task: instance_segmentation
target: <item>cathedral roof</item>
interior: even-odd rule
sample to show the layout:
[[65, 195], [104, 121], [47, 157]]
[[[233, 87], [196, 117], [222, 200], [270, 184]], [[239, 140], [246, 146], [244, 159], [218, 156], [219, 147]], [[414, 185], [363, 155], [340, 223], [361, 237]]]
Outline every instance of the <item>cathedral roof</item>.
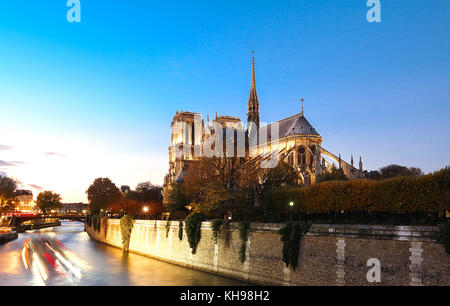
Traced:
[[263, 134], [267, 132], [267, 139], [270, 140], [271, 138], [271, 128], [275, 123], [279, 123], [279, 138], [281, 138], [293, 135], [311, 135], [320, 136], [318, 132], [312, 126], [304, 116], [302, 113], [280, 120], [267, 126], [261, 127], [260, 130]]

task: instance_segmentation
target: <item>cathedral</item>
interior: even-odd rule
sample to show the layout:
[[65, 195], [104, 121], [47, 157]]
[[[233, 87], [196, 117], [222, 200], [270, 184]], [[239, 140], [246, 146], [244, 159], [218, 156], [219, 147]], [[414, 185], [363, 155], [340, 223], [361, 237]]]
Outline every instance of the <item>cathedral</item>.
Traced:
[[269, 159], [275, 157], [276, 161], [284, 161], [299, 171], [299, 180], [305, 185], [315, 184], [319, 177], [326, 172], [330, 172], [333, 166], [342, 169], [346, 177], [350, 179], [357, 179], [362, 177], [363, 173], [362, 161], [360, 156], [358, 168], [354, 167], [353, 155], [349, 163], [327, 150], [322, 145], [322, 137], [305, 117], [303, 109], [303, 97], [301, 112], [265, 126], [260, 126], [259, 102], [256, 88], [254, 51], [253, 50], [250, 92], [248, 101], [247, 126], [243, 125], [240, 118], [225, 115], [217, 116], [210, 122], [208, 115], [206, 124], [200, 114], [186, 111], [177, 112], [173, 118], [171, 125], [171, 140], [169, 148], [169, 171], [164, 180], [164, 201], [167, 205], [169, 189], [172, 183], [182, 182], [190, 166], [202, 157], [209, 157], [204, 148], [211, 146], [209, 142], [214, 134], [223, 134], [215, 132], [219, 127], [227, 131], [231, 130], [242, 137], [234, 137], [234, 146], [241, 141], [244, 148], [239, 156], [244, 158]]

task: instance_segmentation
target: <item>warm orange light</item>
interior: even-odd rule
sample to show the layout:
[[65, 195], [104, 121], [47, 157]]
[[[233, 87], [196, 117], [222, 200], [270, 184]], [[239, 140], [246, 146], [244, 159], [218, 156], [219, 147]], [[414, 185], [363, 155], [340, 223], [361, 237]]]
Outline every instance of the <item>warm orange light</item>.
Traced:
[[146, 212], [148, 212], [149, 209], [146, 205], [144, 208], [143, 206], [143, 211]]

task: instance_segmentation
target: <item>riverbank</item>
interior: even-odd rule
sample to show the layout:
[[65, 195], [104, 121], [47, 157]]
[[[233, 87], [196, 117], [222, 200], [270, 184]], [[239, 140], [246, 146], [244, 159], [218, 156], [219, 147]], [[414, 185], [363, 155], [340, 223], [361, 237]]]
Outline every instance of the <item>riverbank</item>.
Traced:
[[[239, 234], [238, 223], [231, 223], [228, 230], [220, 233], [220, 237], [216, 244], [212, 238], [212, 223], [203, 221], [201, 228], [201, 237], [196, 254], [192, 254], [187, 240], [185, 227], [183, 225], [181, 241], [178, 222], [170, 222], [158, 220], [136, 220], [131, 234], [130, 251], [163, 261], [252, 283], [267, 285], [403, 285], [450, 285], [450, 257], [442, 245], [435, 242], [433, 238], [439, 230], [437, 227], [423, 226], [378, 226], [356, 225], [313, 225], [300, 242], [300, 250], [297, 269], [286, 268], [282, 260], [283, 245], [278, 232], [283, 224], [251, 224], [245, 244], [245, 262], [239, 261], [239, 254], [242, 244]], [[99, 232], [86, 225], [86, 230], [92, 239], [121, 248], [120, 220], [103, 218]], [[367, 265], [374, 259], [379, 265], [380, 281], [369, 282], [367, 275], [373, 264]]]
[[44, 239], [48, 238], [55, 239], [65, 247], [72, 254], [70, 258], [78, 263], [81, 268], [81, 279], [68, 277], [62, 273], [51, 273], [46, 284], [50, 286], [170, 286], [205, 286], [209, 285], [222, 286], [244, 286], [248, 284], [230, 278], [226, 278], [196, 270], [188, 269], [132, 253], [124, 255], [121, 250], [93, 240], [84, 230], [84, 224], [79, 222], [73, 222], [62, 220], [61, 225], [45, 229], [29, 231], [19, 234], [18, 238], [7, 243], [0, 245], [0, 286], [34, 286], [43, 284], [36, 269], [25, 269], [21, 255], [25, 240], [31, 239]]

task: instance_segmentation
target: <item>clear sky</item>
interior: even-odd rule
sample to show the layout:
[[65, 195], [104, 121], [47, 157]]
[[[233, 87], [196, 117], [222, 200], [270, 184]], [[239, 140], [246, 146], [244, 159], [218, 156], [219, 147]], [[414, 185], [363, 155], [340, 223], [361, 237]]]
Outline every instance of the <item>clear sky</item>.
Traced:
[[262, 122], [273, 122], [300, 112], [299, 97], [305, 96], [305, 116], [323, 137], [323, 147], [349, 161], [352, 153], [356, 161], [362, 156], [365, 169], [376, 169], [391, 163], [419, 167], [427, 173], [449, 165], [450, 149], [450, 0], [381, 0], [381, 23], [368, 23], [366, 0], [269, 1], [261, 0], [219, 1], [81, 0], [81, 23], [68, 23], [66, 0], [0, 1], [0, 173], [14, 177], [37, 194], [42, 188], [60, 193], [65, 202], [86, 201], [85, 190], [96, 177], [109, 177], [119, 186], [126, 183], [132, 187], [143, 180], [161, 184], [168, 169], [168, 151], [171, 119], [177, 110], [188, 110], [212, 116], [216, 113], [246, 118], [250, 79], [252, 41], [255, 41], [256, 79]]

